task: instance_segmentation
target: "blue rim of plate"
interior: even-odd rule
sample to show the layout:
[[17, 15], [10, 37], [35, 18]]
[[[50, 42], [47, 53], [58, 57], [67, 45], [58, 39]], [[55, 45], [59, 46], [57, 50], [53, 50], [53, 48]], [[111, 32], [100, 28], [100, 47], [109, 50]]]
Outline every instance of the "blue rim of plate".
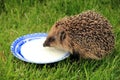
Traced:
[[[18, 38], [14, 41], [13, 42], [10, 47], [12, 54], [17, 58], [23, 61], [32, 63], [41, 64], [46, 64], [53, 63], [63, 60], [71, 55], [67, 52], [62, 58], [55, 60], [57, 61], [47, 62], [33, 62], [26, 59], [24, 57], [21, 53], [20, 48], [21, 47], [17, 48], [17, 52], [16, 49], [16, 47], [19, 42], [19, 45], [22, 45], [27, 42], [26, 39], [28, 39], [28, 41], [36, 39], [40, 39], [40, 38], [48, 36], [47, 35], [47, 33], [32, 33], [34, 34], [29, 34], [22, 36]], [[35, 37], [34, 38], [34, 39], [31, 38]]]

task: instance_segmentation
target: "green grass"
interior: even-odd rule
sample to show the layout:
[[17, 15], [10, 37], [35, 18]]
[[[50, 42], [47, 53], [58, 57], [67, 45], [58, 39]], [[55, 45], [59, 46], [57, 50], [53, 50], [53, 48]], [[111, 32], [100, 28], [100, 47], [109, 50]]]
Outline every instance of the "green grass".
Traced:
[[[120, 27], [120, 1], [118, 0], [5, 0], [3, 5], [0, 0], [0, 6], [4, 6], [0, 8], [0, 80], [120, 80]], [[11, 43], [17, 38], [23, 35], [32, 33], [41, 32], [48, 32], [52, 25], [59, 19], [65, 16], [68, 16], [78, 14], [87, 10], [93, 10], [98, 12], [105, 16], [110, 22], [112, 24], [114, 33], [115, 34], [116, 42], [115, 48], [111, 54], [103, 59], [99, 61], [82, 59], [78, 61], [72, 60], [69, 58], [67, 59], [54, 64], [38, 65], [36, 64], [26, 63], [16, 58], [11, 54], [10, 47]]]

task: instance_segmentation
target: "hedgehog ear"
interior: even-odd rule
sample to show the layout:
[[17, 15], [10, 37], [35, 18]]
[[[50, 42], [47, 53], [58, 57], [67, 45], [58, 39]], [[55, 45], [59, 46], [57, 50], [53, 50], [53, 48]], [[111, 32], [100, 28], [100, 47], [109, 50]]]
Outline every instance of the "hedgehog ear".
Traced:
[[65, 31], [61, 31], [60, 34], [60, 41], [63, 41], [66, 37], [66, 35]]

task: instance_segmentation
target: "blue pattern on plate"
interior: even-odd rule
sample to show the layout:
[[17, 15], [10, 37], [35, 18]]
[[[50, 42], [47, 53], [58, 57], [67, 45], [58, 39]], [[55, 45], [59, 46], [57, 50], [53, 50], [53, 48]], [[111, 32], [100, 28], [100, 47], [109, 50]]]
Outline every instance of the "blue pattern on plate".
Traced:
[[[27, 62], [35, 63], [37, 62], [32, 62], [26, 59], [25, 59], [20, 50], [21, 50], [21, 46], [27, 42], [28, 41], [34, 40], [35, 39], [39, 39], [43, 37], [46, 37], [48, 35], [45, 33], [33, 33], [35, 34], [30, 34], [22, 36], [16, 39], [11, 45], [11, 51], [16, 58], [17, 56], [17, 58]], [[55, 61], [54, 62], [56, 62], [62, 60], [66, 58], [71, 54], [67, 53], [63, 56], [63, 57]], [[45, 62], [40, 63], [42, 62], [36, 64], [45, 64], [46, 62]], [[52, 62], [48, 62], [46, 63], [54, 63]]]
[[[22, 56], [20, 49], [21, 51], [21, 46], [25, 43], [26, 43], [28, 39], [28, 41], [33, 40], [38, 38], [45, 37], [48, 35], [45, 33], [33, 33], [35, 34], [30, 34], [22, 36], [18, 38], [12, 43], [11, 47], [11, 51], [15, 57], [16, 57], [24, 61], [28, 62], [28, 60], [24, 58], [23, 54]], [[33, 38], [34, 38], [35, 39], [33, 39]]]

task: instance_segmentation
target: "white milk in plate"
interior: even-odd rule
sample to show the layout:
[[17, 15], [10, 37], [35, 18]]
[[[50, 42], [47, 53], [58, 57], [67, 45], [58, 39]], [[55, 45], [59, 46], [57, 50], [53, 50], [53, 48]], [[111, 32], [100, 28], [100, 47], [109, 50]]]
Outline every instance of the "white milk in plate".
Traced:
[[67, 52], [53, 48], [49, 47], [51, 48], [47, 47], [43, 47], [43, 42], [44, 42], [46, 38], [42, 37], [44, 38], [32, 40], [25, 43], [21, 48], [21, 52], [22, 54], [25, 58], [26, 59], [29, 61], [39, 63], [39, 62], [44, 63], [57, 61], [55, 60], [60, 59], [66, 54], [64, 53], [68, 53]]

